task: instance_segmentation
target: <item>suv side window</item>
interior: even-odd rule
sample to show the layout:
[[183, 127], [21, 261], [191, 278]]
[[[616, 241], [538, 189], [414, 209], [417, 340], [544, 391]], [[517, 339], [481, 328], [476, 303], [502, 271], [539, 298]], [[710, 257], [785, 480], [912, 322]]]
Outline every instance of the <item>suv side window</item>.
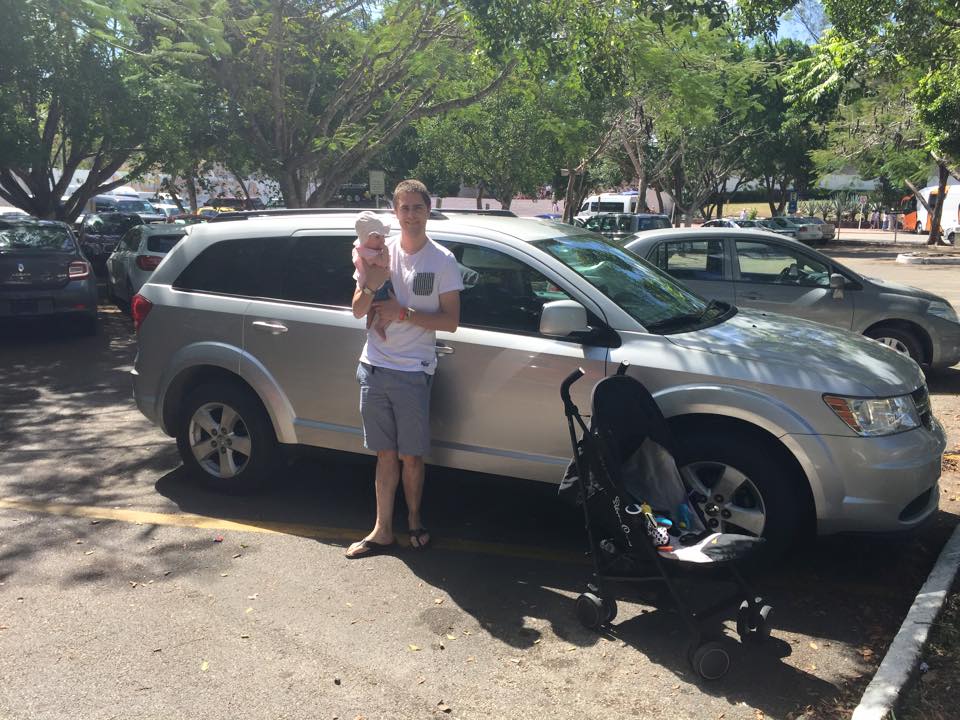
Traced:
[[658, 257], [658, 264], [672, 276], [682, 280], [723, 280], [723, 242], [719, 239], [699, 241], [679, 241], [664, 243]]
[[829, 266], [803, 253], [772, 243], [737, 240], [736, 245], [736, 252], [740, 268], [741, 281], [750, 282], [792, 285], [811, 287], [829, 287]]
[[540, 273], [519, 260], [498, 251], [474, 245], [444, 242], [445, 246], [453, 252], [460, 266], [465, 288], [461, 293], [461, 325], [491, 330], [529, 334], [538, 334], [542, 306], [547, 302], [571, 299], [568, 295]]
[[282, 250], [287, 238], [245, 238], [218, 242], [206, 248], [183, 271], [173, 284], [176, 289], [208, 292], [251, 297], [264, 297], [270, 293], [272, 270], [276, 263], [276, 257]]
[[353, 277], [354, 268], [350, 259], [355, 236], [339, 237], [310, 237], [303, 236], [294, 238], [283, 265], [279, 297], [286, 300], [350, 308], [356, 283]]

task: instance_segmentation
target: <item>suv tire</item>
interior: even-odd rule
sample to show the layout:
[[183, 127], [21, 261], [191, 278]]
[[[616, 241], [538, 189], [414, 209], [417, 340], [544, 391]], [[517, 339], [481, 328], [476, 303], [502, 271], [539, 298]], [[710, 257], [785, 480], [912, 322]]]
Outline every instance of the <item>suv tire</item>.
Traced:
[[184, 399], [176, 430], [177, 445], [185, 467], [192, 478], [217, 491], [232, 494], [244, 494], [264, 489], [277, 465], [278, 445], [271, 422], [258, 398], [248, 389], [226, 382], [201, 385], [190, 391]]
[[698, 505], [708, 521], [715, 520], [717, 525], [708, 529], [723, 532], [758, 534], [768, 540], [763, 552], [767, 557], [777, 556], [793, 544], [807, 510], [798, 491], [792, 469], [777, 461], [779, 456], [765, 442], [742, 432], [704, 428], [681, 441], [681, 449], [677, 460], [685, 484], [690, 492], [714, 490], [723, 482], [728, 490], [712, 494]]

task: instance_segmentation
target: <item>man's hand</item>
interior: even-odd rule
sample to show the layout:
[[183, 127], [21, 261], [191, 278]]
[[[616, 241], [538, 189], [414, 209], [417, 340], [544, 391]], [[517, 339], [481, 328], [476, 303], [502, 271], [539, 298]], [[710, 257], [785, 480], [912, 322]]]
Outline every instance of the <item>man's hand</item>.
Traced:
[[390, 269], [374, 265], [367, 268], [366, 281], [366, 286], [375, 291], [381, 287], [390, 277]]
[[385, 321], [397, 321], [404, 309], [395, 298], [392, 292], [388, 300], [381, 301], [377, 301], [372, 304], [372, 309], [376, 311], [379, 318]]

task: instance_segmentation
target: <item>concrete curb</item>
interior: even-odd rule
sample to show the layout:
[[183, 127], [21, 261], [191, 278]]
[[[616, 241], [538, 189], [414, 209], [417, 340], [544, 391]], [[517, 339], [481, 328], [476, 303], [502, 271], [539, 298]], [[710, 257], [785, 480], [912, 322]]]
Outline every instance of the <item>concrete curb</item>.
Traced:
[[906, 264], [924, 264], [947, 265], [955, 265], [960, 264], [960, 255], [922, 255], [911, 253], [902, 253], [897, 256], [896, 262]]
[[884, 720], [892, 710], [917, 665], [930, 628], [940, 611], [954, 580], [960, 561], [960, 526], [958, 526], [942, 550], [934, 567], [913, 603], [874, 677], [866, 689], [859, 704], [853, 713], [852, 720]]

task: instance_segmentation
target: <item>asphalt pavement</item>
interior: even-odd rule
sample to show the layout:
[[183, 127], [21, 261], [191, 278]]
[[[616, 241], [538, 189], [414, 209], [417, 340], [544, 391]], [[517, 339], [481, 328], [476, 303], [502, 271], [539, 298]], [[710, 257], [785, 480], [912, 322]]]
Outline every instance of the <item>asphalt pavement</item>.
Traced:
[[[728, 677], [716, 684], [697, 680], [687, 664], [685, 627], [664, 597], [650, 591], [626, 595], [615, 626], [599, 635], [583, 629], [574, 617], [573, 602], [588, 577], [581, 515], [557, 501], [553, 486], [429, 468], [425, 514], [437, 546], [421, 554], [404, 547], [391, 556], [347, 562], [342, 550], [369, 528], [373, 511], [372, 459], [317, 451], [278, 468], [275, 488], [260, 497], [224, 497], [196, 487], [182, 474], [173, 441], [148, 423], [133, 407], [128, 374], [136, 347], [129, 319], [104, 304], [98, 336], [75, 337], [63, 325], [0, 326], [0, 693], [2, 718], [397, 718], [576, 718], [641, 717], [750, 719], [796, 717], [809, 706], [835, 703], [866, 685], [956, 520], [944, 511], [922, 533], [901, 539], [843, 538], [810, 543], [783, 563], [754, 575], [753, 582], [775, 607], [773, 640], [762, 648], [737, 648], [729, 621], [724, 628], [736, 661]], [[692, 599], [708, 599], [719, 586], [703, 580], [683, 584]]]

